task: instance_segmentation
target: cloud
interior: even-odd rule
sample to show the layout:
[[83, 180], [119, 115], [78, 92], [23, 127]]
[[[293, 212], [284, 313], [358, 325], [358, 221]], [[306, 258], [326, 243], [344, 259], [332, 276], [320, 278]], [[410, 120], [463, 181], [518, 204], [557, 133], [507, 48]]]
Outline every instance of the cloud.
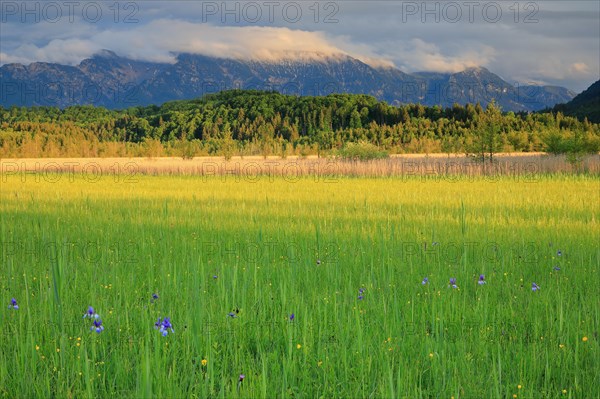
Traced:
[[320, 53], [326, 55], [341, 55], [343, 51], [330, 44], [324, 33], [290, 29], [285, 27], [243, 26], [245, 27], [216, 26], [187, 22], [178, 20], [160, 19], [132, 31], [124, 32], [105, 31], [97, 37], [98, 41], [106, 45], [119, 42], [116, 51], [135, 58], [158, 61], [163, 61], [169, 58], [173, 59], [173, 53], [193, 53], [219, 57], [268, 60], [274, 61], [289, 57], [294, 53]]
[[3, 57], [2, 62], [16, 62], [37, 61], [75, 64], [105, 48], [113, 51], [120, 55], [133, 59], [160, 62], [175, 62], [176, 53], [191, 53], [217, 57], [276, 61], [289, 58], [320, 58], [324, 56], [332, 57], [348, 54], [331, 43], [324, 33], [290, 29], [285, 27], [270, 27], [248, 26], [241, 27], [223, 26], [214, 26], [169, 19], [157, 19], [146, 25], [139, 25], [128, 31], [107, 30], [90, 35], [87, 39], [55, 39], [40, 47], [33, 44], [24, 44], [13, 50], [11, 54]]
[[43, 62], [67, 64], [71, 65], [79, 63], [82, 59], [87, 58], [101, 49], [96, 43], [83, 39], [70, 39], [64, 40], [60, 39], [56, 39], [43, 46], [39, 47], [33, 44], [23, 44], [9, 54], [2, 53], [1, 59], [2, 63], [19, 63], [28, 64], [32, 62]]
[[444, 54], [438, 45], [423, 40], [418, 38], [415, 38], [405, 43], [400, 49], [397, 57], [401, 57], [403, 61], [402, 66], [406, 69], [412, 71], [426, 71], [450, 73], [454, 73], [462, 71], [470, 67], [489, 66], [494, 60], [495, 56], [495, 52], [494, 48], [484, 45], [471, 45], [466, 49], [454, 48], [450, 49], [453, 55]]
[[588, 65], [586, 63], [582, 62], [576, 62], [578, 63], [574, 63], [569, 66], [569, 72], [573, 74], [580, 75], [587, 75], [590, 73], [590, 69]]

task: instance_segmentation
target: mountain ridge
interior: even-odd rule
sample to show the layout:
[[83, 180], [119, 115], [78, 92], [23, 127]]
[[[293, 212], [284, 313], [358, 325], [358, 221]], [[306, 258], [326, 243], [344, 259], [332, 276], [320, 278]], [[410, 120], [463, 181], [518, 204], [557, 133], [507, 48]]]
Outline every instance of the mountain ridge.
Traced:
[[596, 123], [600, 123], [600, 79], [591, 85], [585, 90], [579, 94], [566, 104], [559, 104], [554, 107], [553, 112], [561, 112], [566, 115], [570, 116], [574, 116], [581, 120], [587, 119], [589, 122]]
[[[109, 50], [103, 50], [75, 66], [37, 62], [28, 65], [8, 64], [0, 66], [0, 106], [56, 106], [62, 108], [72, 105], [90, 104], [114, 109], [155, 104], [159, 105], [172, 100], [189, 99], [227, 89], [252, 89], [273, 90], [286, 94], [309, 95], [325, 95], [333, 93], [368, 94], [394, 105], [410, 103], [420, 103], [427, 106], [439, 105], [447, 108], [453, 104], [480, 103], [483, 107], [493, 100], [505, 111], [535, 111], [570, 101], [576, 94], [566, 88], [551, 86], [512, 85], [484, 67], [469, 68], [457, 73], [416, 72], [411, 74], [392, 67], [382, 66], [376, 67], [347, 55], [325, 56], [311, 54], [304, 57], [262, 61], [215, 57], [185, 53], [178, 54], [174, 64], [134, 60], [120, 56]], [[318, 63], [315, 58], [321, 57]]]

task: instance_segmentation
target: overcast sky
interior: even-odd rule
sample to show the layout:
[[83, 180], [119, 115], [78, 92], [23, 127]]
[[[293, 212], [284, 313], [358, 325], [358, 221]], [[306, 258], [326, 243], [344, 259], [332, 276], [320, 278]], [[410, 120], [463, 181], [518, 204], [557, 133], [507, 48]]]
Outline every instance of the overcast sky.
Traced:
[[412, 1], [241, 1], [99, 1], [0, 1], [0, 64], [17, 62], [27, 64], [37, 61], [54, 62], [75, 65], [102, 49], [109, 49], [124, 57], [172, 63], [176, 53], [187, 52], [224, 57], [258, 58], [276, 60], [301, 51], [306, 58], [312, 51], [327, 55], [348, 54], [371, 64], [394, 66], [406, 72], [425, 71], [455, 72], [471, 66], [484, 66], [512, 83], [534, 83], [560, 85], [579, 92], [600, 78], [600, 2], [596, 1]]

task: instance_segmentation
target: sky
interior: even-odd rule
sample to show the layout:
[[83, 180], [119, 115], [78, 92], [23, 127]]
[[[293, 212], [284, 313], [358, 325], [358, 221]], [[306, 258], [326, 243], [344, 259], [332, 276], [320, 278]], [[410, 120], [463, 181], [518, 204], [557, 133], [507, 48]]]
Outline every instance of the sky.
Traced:
[[177, 53], [195, 53], [227, 58], [231, 57], [276, 61], [286, 58], [317, 58], [350, 55], [374, 66], [398, 68], [405, 72], [458, 72], [468, 67], [485, 67], [511, 83], [560, 85], [579, 93], [600, 78], [600, 2], [596, 1], [324, 1], [277, 1], [273, 0], [243, 1], [73, 1], [11, 1], [1, 0], [0, 5], [0, 64], [13, 63], [51, 62], [74, 65], [106, 48], [121, 56], [147, 61], [174, 62]]

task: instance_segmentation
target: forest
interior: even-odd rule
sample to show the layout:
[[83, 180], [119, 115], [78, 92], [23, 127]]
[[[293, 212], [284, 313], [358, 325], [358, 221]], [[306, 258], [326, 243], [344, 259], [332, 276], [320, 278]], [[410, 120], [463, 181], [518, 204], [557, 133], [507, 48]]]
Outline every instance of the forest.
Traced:
[[209, 95], [193, 100], [168, 102], [160, 106], [134, 107], [117, 111], [91, 106], [76, 106], [63, 109], [52, 107], [22, 107], [0, 108], [0, 157], [148, 157], [171, 156], [190, 158], [197, 156], [274, 155], [285, 157], [289, 155], [340, 155], [350, 146], [372, 149], [378, 154], [428, 153], [471, 154], [484, 159], [500, 152], [545, 152], [555, 154], [577, 154], [596, 153], [600, 151], [600, 125], [557, 112], [523, 113], [503, 112], [494, 102], [483, 108], [479, 104], [455, 105], [448, 108], [415, 104], [392, 106], [368, 95], [335, 94], [319, 97], [302, 97], [262, 91], [231, 90]]

